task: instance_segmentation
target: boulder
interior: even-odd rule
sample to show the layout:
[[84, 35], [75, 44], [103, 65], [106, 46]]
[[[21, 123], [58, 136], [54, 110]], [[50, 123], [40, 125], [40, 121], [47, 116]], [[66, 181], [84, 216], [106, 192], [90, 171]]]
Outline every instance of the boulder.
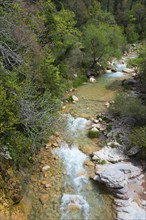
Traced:
[[128, 74], [135, 72], [135, 70], [134, 69], [126, 68], [122, 71], [125, 73], [129, 73]]
[[74, 95], [72, 95], [72, 98], [73, 102], [78, 102], [79, 100], [79, 98]]
[[99, 131], [96, 127], [92, 127], [91, 130], [92, 131], [96, 131], [94, 132]]
[[91, 83], [95, 83], [96, 81], [96, 80], [93, 76], [92, 77], [91, 76], [89, 80]]
[[137, 82], [134, 78], [130, 78], [126, 80], [124, 80], [122, 81], [122, 85], [127, 85], [131, 86], [137, 83]]
[[107, 187], [108, 185], [108, 187], [117, 189], [118, 188], [122, 188], [126, 185], [126, 181], [124, 173], [119, 170], [113, 166], [111, 170], [111, 166], [108, 166], [100, 175], [100, 179], [102, 183], [106, 184]]
[[132, 156], [138, 153], [139, 151], [140, 153], [141, 148], [139, 147], [133, 147], [125, 153], [127, 154], [125, 155]]

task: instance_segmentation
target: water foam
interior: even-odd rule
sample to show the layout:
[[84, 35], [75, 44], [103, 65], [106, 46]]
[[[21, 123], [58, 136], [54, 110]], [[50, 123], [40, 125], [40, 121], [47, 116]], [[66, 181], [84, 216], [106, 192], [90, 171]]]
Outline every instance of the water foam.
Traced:
[[85, 199], [80, 195], [68, 194], [64, 194], [61, 201], [61, 211], [62, 213], [61, 220], [68, 220], [74, 218], [75, 220], [76, 216], [78, 218], [79, 216], [85, 218], [83, 219], [88, 220], [89, 218], [89, 205]]
[[78, 149], [78, 145], [73, 145], [69, 148], [68, 144], [64, 142], [63, 142], [60, 147], [61, 148], [58, 148], [56, 152], [61, 159], [63, 159], [63, 162], [67, 172], [67, 174], [70, 178], [74, 185], [74, 188], [79, 191], [82, 187], [82, 184], [88, 182], [88, 179], [85, 168], [84, 169], [83, 164], [87, 156]]

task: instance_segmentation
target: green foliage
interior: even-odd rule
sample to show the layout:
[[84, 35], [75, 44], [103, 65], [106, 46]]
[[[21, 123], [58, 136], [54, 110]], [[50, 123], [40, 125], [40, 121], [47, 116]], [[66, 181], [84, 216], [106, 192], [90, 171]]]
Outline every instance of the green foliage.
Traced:
[[72, 102], [73, 100], [72, 96], [71, 95], [67, 98], [65, 99], [69, 102]]
[[105, 23], [103, 23], [98, 26], [95, 24], [87, 24], [84, 29], [83, 31], [83, 35], [82, 39], [84, 48], [84, 58], [85, 62], [89, 63], [89, 64], [98, 62], [103, 63], [104, 63], [111, 57], [116, 55], [117, 57], [120, 53], [121, 46], [123, 42], [122, 33], [119, 27], [117, 26], [111, 26]]
[[87, 82], [87, 77], [85, 76], [78, 76], [80, 77], [76, 77], [73, 81], [73, 87], [75, 87], [75, 88], [81, 85], [82, 83]]
[[102, 159], [96, 159], [96, 162], [99, 164], [103, 165], [107, 163], [107, 161]]
[[100, 132], [99, 131], [95, 131], [89, 130], [88, 135], [89, 138], [98, 138], [100, 134]]
[[145, 148], [145, 152], [146, 150], [146, 126], [142, 126], [140, 127], [134, 127], [131, 132], [130, 134], [131, 146], [136, 146], [141, 148]]
[[141, 100], [135, 97], [132, 97], [127, 95], [123, 93], [121, 93], [117, 95], [115, 99], [115, 104], [110, 107], [110, 111], [115, 114], [117, 114], [121, 116], [124, 116], [132, 118], [138, 122], [139, 122], [143, 123], [145, 121], [146, 117], [146, 106], [144, 106], [141, 102]]

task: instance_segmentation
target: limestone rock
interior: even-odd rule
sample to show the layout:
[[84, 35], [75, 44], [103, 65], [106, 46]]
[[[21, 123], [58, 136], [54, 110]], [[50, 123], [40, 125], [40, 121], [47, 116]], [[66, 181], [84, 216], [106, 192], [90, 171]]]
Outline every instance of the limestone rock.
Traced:
[[134, 72], [135, 70], [134, 69], [126, 68], [123, 70], [123, 72], [128, 73], [129, 73], [129, 74]]
[[93, 77], [90, 77], [89, 81], [92, 83], [95, 83], [96, 81], [97, 80]]
[[91, 128], [91, 131], [97, 131], [99, 130], [95, 127]]
[[79, 98], [77, 96], [73, 95], [72, 94], [72, 98], [73, 102], [78, 102], [79, 100]]

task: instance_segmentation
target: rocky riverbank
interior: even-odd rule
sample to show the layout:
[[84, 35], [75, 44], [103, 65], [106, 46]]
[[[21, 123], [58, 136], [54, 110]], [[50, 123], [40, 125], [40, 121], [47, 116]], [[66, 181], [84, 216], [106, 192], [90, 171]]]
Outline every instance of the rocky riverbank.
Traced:
[[[98, 125], [98, 129], [103, 133], [104, 137], [105, 146], [100, 150], [95, 152], [91, 155], [92, 159], [96, 164], [95, 175], [93, 179], [105, 185], [115, 196], [114, 203], [114, 207], [117, 212], [117, 219], [122, 220], [128, 219], [131, 220], [135, 219], [144, 220], [146, 212], [146, 196], [145, 175], [146, 173], [144, 164], [139, 161], [132, 160], [130, 156], [135, 154], [140, 150], [137, 148], [133, 148], [129, 149], [129, 143], [128, 136], [129, 128], [132, 122], [128, 121], [124, 121], [119, 118], [114, 118], [110, 115], [100, 114], [101, 121], [99, 123], [99, 115], [97, 120], [94, 119], [93, 126]], [[101, 128], [104, 123], [104, 129]]]

